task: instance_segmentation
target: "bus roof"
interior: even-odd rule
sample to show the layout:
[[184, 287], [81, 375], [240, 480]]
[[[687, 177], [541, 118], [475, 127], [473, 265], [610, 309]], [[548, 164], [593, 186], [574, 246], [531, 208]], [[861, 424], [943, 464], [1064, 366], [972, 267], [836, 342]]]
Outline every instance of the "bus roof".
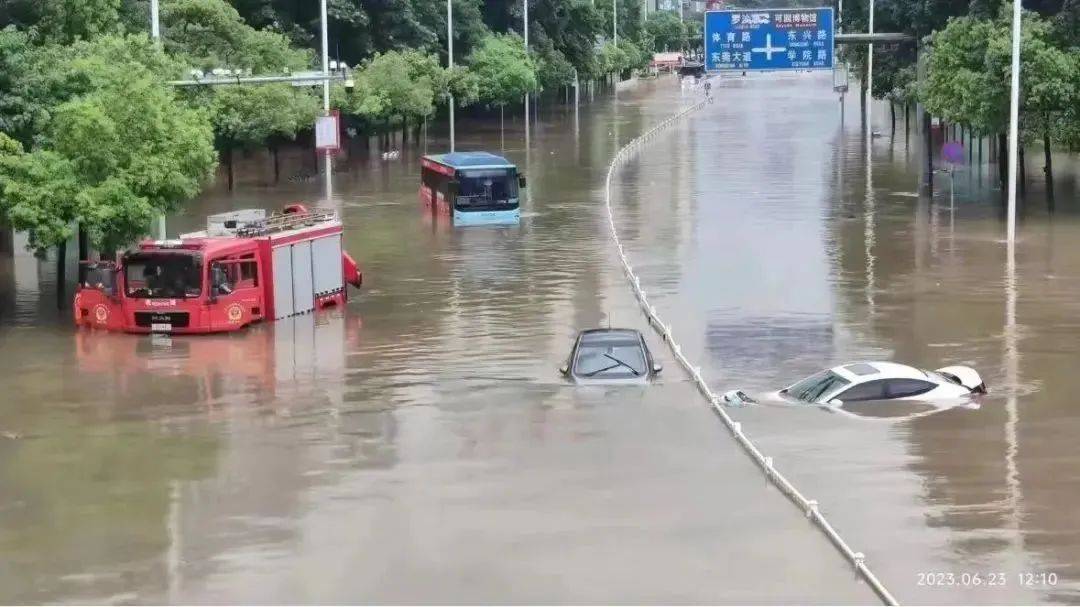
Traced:
[[453, 152], [453, 153], [429, 155], [424, 158], [437, 163], [457, 169], [466, 168], [512, 168], [516, 166], [503, 157], [487, 152]]

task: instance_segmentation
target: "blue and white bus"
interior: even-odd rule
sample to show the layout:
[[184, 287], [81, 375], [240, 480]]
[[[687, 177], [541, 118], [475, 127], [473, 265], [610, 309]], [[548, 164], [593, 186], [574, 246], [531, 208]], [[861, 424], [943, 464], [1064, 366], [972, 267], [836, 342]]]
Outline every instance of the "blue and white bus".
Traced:
[[477, 225], [514, 224], [520, 222], [520, 189], [526, 186], [525, 177], [518, 174], [517, 167], [503, 157], [485, 152], [455, 152], [446, 154], [430, 155], [422, 158], [421, 185], [419, 195], [426, 209], [434, 215], [449, 216], [455, 225]]

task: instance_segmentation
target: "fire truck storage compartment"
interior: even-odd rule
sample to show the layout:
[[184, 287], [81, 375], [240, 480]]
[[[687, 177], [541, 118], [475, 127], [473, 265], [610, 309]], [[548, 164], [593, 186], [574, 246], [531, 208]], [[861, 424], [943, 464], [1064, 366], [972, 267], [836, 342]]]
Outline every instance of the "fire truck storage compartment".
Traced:
[[316, 239], [312, 243], [312, 260], [314, 284], [313, 292], [318, 296], [337, 292], [343, 289], [344, 285], [342, 266], [342, 255], [341, 234], [335, 234]]
[[315, 308], [315, 296], [339, 291], [343, 286], [341, 234], [332, 234], [311, 240], [273, 247], [274, 301], [275, 320], [309, 312]]

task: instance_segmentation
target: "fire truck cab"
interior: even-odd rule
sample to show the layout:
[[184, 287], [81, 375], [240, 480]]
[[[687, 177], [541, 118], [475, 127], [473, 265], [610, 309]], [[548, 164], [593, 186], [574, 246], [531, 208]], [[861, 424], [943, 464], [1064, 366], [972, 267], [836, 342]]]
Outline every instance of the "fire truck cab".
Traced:
[[233, 331], [265, 319], [275, 320], [346, 302], [346, 282], [359, 288], [363, 279], [355, 261], [341, 248], [342, 224], [332, 211], [309, 211], [301, 205], [291, 205], [283, 213], [267, 216], [263, 210], [245, 210], [209, 216], [206, 231], [182, 235], [179, 240], [147, 241], [122, 255], [119, 262], [93, 262], [82, 265], [74, 305], [76, 325], [137, 333], [212, 333]]

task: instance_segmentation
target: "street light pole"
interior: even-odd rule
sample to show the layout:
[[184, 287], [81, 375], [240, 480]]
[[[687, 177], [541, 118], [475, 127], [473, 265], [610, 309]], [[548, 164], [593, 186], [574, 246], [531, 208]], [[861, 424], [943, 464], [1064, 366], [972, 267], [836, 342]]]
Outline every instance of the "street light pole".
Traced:
[[[150, 5], [151, 37], [156, 43], [160, 44], [160, 23], [159, 0], [151, 0]], [[163, 211], [158, 217], [158, 235], [161, 240], [167, 239], [167, 234], [166, 217]]]
[[[327, 0], [320, 0], [321, 40], [323, 84], [323, 108], [325, 116], [330, 116], [330, 84], [328, 38]], [[332, 159], [331, 152], [328, 148], [325, 152], [324, 164], [325, 168], [325, 190], [327, 202], [331, 199], [333, 193], [332, 188]]]
[[1018, 150], [1018, 127], [1020, 80], [1021, 21], [1022, 15], [1022, 5], [1021, 0], [1013, 0], [1012, 49], [1012, 63], [1010, 105], [1009, 149], [1008, 182], [1007, 233], [1007, 240], [1010, 247], [1015, 243], [1016, 223]]
[[[448, 49], [448, 67], [452, 71], [454, 66], [453, 43], [453, 21], [452, 0], [447, 0], [447, 27]], [[449, 111], [450, 151], [455, 152], [455, 101], [452, 92], [449, 96]]]
[[[530, 134], [531, 119], [530, 92], [526, 91], [524, 103], [525, 116], [526, 144], [527, 150], [530, 145], [531, 133]], [[523, 23], [524, 43], [524, 49], [527, 58], [529, 55], [529, 0], [523, 0], [524, 12]]]
[[618, 42], [617, 19], [617, 0], [613, 0], [613, 40], [616, 46]]
[[160, 29], [159, 6], [159, 0], [151, 0], [150, 4], [151, 22], [151, 35], [154, 40], [160, 39]]
[[[868, 161], [869, 159], [869, 151], [872, 144], [873, 135], [872, 122], [872, 105], [873, 97], [872, 93], [873, 83], [873, 52], [874, 46], [872, 41], [868, 45], [867, 70], [867, 92], [868, 98], [866, 101], [866, 137], [868, 152]], [[872, 36], [874, 33], [874, 14], [875, 0], [869, 0], [869, 16], [868, 33]]]

